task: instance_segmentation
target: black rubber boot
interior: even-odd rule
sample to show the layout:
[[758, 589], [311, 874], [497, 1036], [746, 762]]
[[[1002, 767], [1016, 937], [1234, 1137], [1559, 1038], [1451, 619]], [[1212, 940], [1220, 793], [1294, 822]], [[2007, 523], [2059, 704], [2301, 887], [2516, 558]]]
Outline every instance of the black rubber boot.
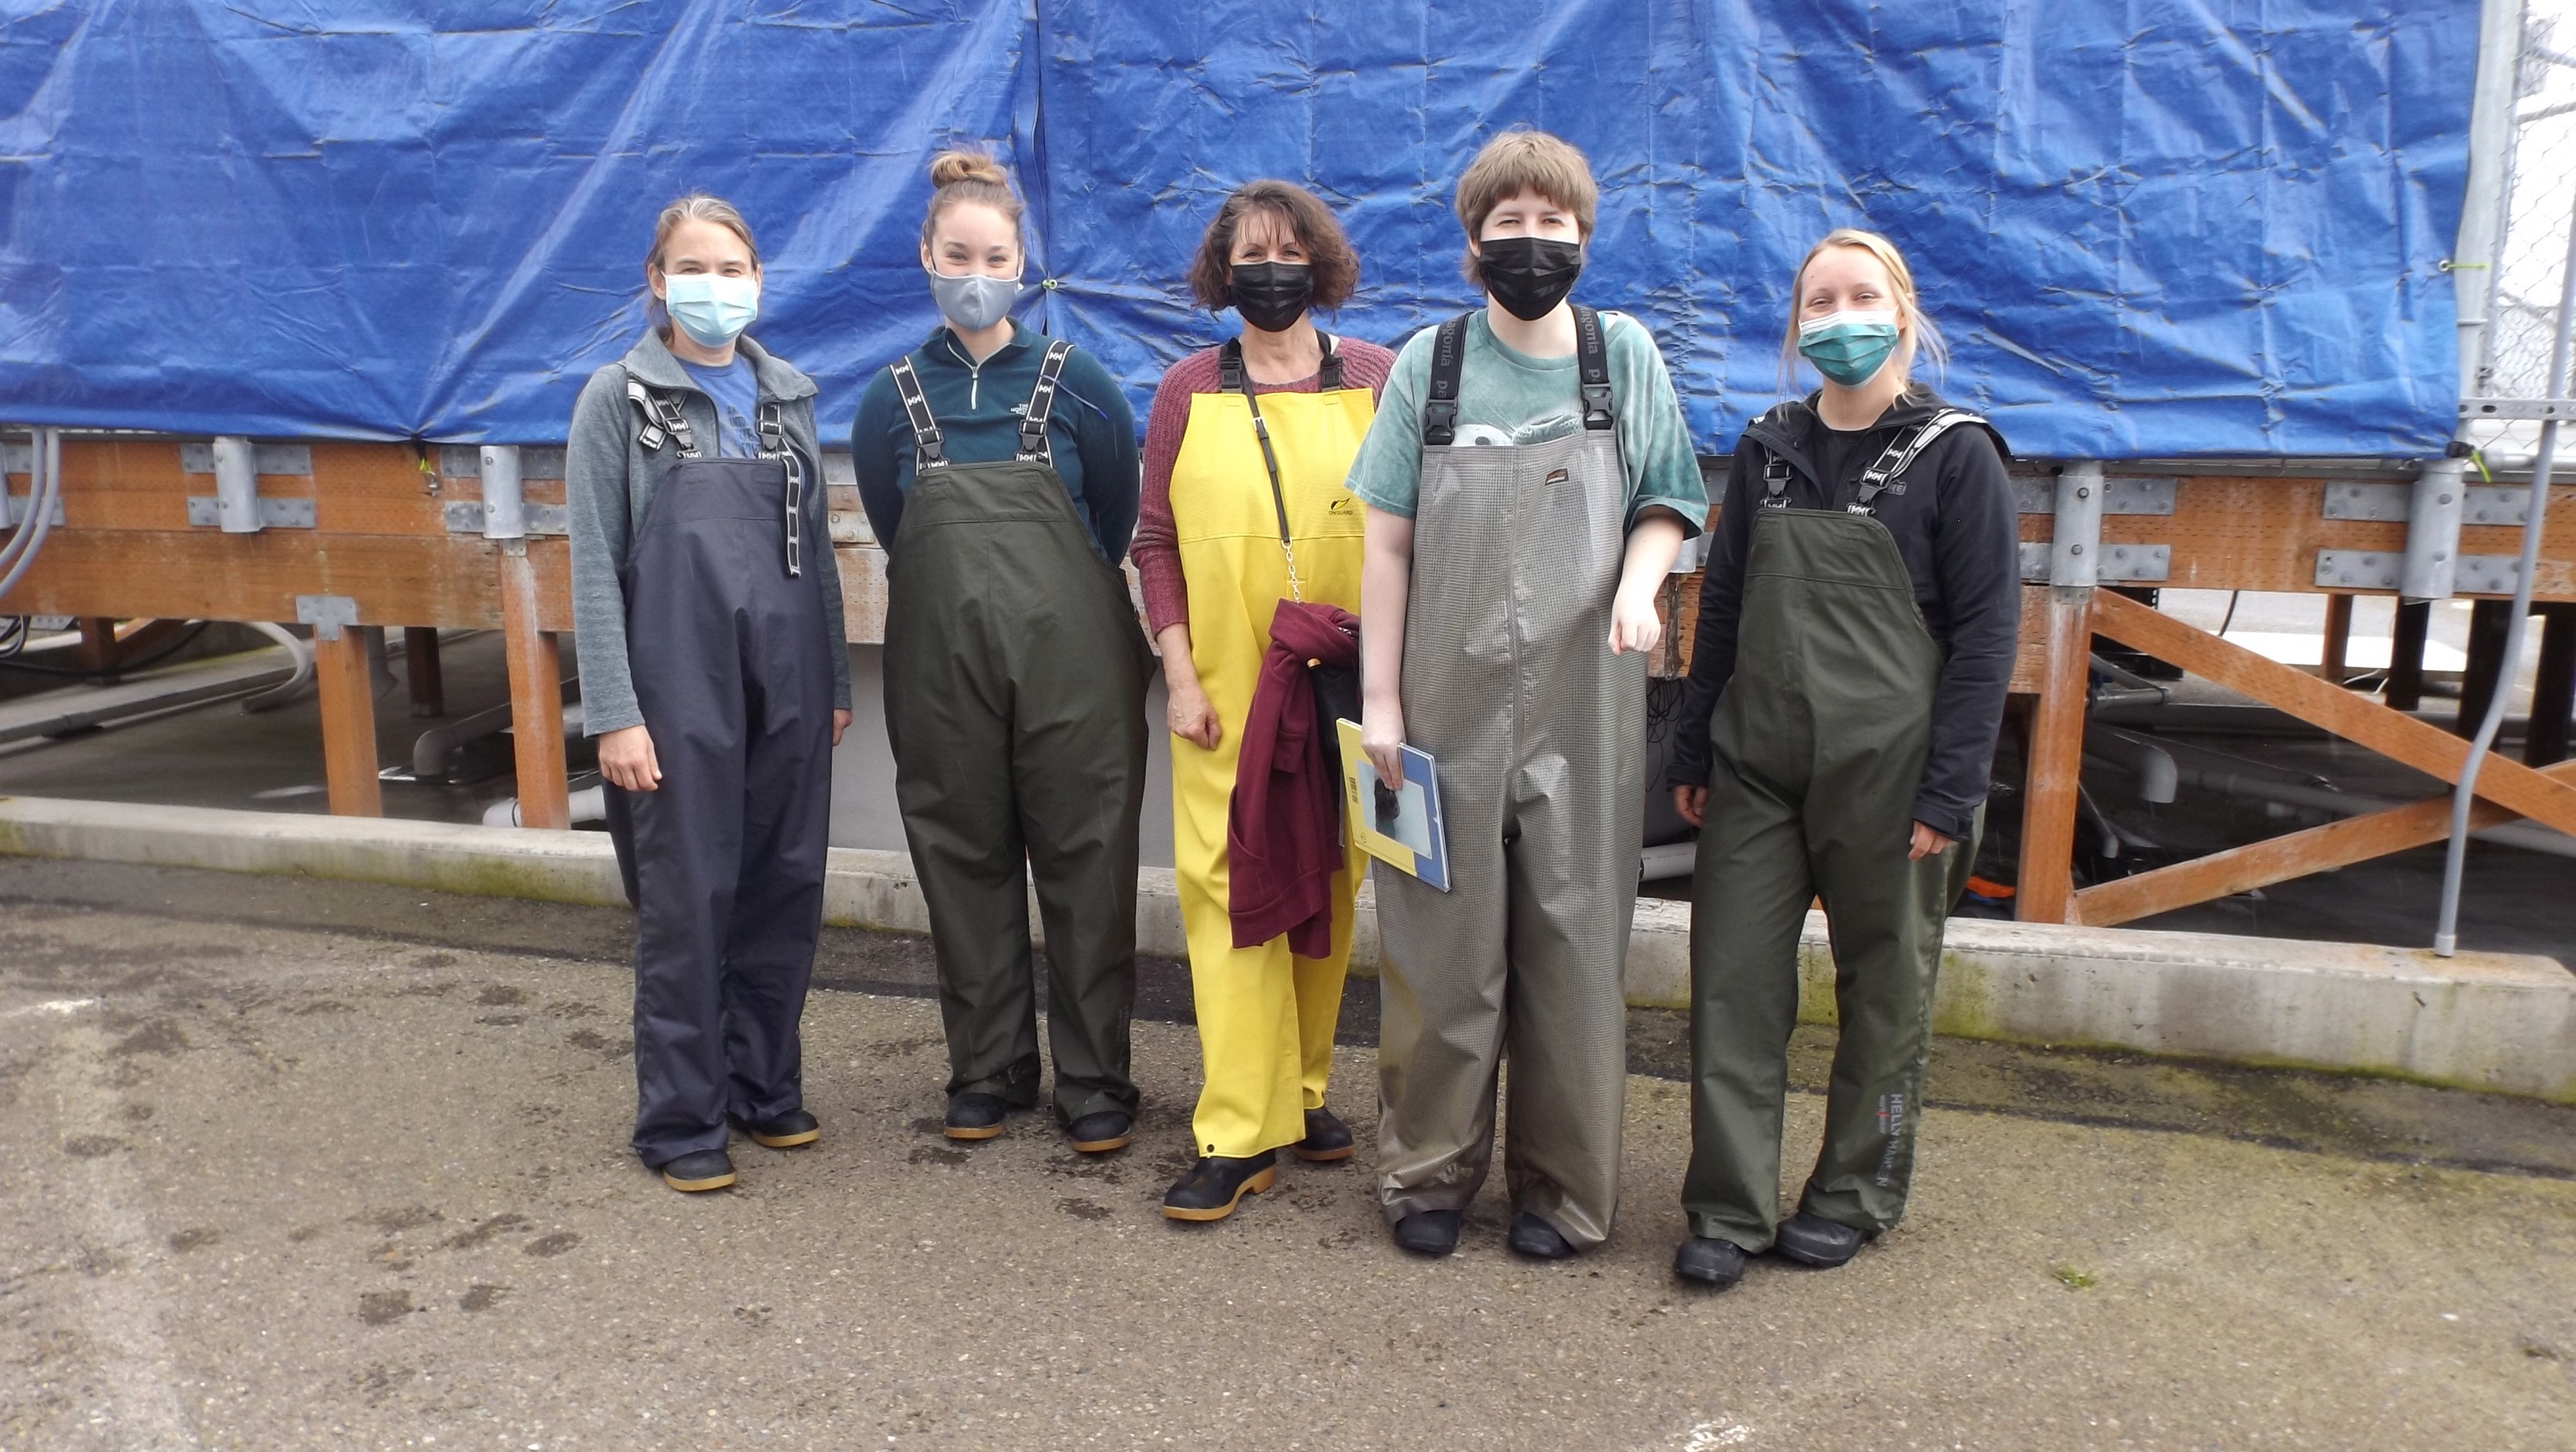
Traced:
[[1801, 1211], [1779, 1225], [1773, 1249], [1778, 1254], [1795, 1262], [1815, 1268], [1837, 1268], [1851, 1260], [1874, 1233], [1847, 1226]]
[[1067, 1131], [1078, 1151], [1091, 1154], [1107, 1153], [1124, 1147], [1131, 1142], [1132, 1117], [1125, 1112], [1118, 1110], [1102, 1110], [1081, 1116], [1067, 1125]]
[[998, 1096], [970, 1091], [952, 1096], [948, 1106], [942, 1131], [950, 1139], [970, 1141], [989, 1139], [1002, 1133], [1005, 1116], [1010, 1106]]
[[811, 1113], [797, 1108], [761, 1122], [735, 1121], [745, 1134], [761, 1145], [775, 1149], [795, 1148], [811, 1144], [819, 1138], [819, 1122]]
[[1512, 1251], [1525, 1257], [1544, 1260], [1560, 1260], [1572, 1258], [1578, 1251], [1551, 1223], [1539, 1216], [1525, 1211], [1515, 1217], [1508, 1234], [1508, 1245]]
[[1206, 1222], [1224, 1219], [1233, 1214], [1243, 1196], [1270, 1191], [1275, 1182], [1276, 1152], [1267, 1150], [1248, 1158], [1203, 1157], [1165, 1193], [1161, 1212], [1168, 1218], [1193, 1222]]
[[1326, 1107], [1304, 1111], [1305, 1138], [1290, 1147], [1292, 1153], [1302, 1160], [1313, 1162], [1332, 1162], [1350, 1158], [1355, 1153], [1355, 1139], [1349, 1128]]
[[1734, 1286], [1743, 1276], [1748, 1258], [1745, 1252], [1732, 1242], [1717, 1238], [1693, 1237], [1682, 1242], [1677, 1249], [1674, 1262], [1674, 1273], [1678, 1278], [1706, 1285], [1721, 1291]]
[[1460, 1234], [1462, 1215], [1458, 1210], [1437, 1209], [1417, 1212], [1401, 1219], [1392, 1229], [1393, 1242], [1401, 1249], [1425, 1257], [1447, 1257], [1455, 1252]]
[[696, 1193], [729, 1187], [736, 1182], [735, 1168], [724, 1150], [708, 1150], [681, 1156], [656, 1167], [663, 1178], [673, 1189], [688, 1193]]

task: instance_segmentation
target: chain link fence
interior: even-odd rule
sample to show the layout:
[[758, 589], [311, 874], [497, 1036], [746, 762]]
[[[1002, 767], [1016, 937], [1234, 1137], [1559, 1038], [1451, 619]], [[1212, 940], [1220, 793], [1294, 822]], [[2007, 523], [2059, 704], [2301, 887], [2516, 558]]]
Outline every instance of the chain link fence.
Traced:
[[2503, 231], [2497, 252], [2494, 294], [2477, 392], [2500, 399], [2567, 396], [2567, 380], [2547, 377], [2569, 240], [2571, 208], [2576, 208], [2576, 0], [2527, 0], [2522, 28]]

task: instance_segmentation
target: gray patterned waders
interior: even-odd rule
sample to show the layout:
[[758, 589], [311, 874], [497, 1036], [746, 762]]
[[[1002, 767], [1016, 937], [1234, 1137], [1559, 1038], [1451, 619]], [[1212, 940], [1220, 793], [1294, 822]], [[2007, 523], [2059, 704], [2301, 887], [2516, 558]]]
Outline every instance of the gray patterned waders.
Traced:
[[1444, 894], [1384, 865], [1375, 874], [1382, 943], [1380, 1198], [1389, 1223], [1424, 1209], [1463, 1209], [1479, 1191], [1493, 1151], [1497, 1070], [1510, 1058], [1506, 1183], [1515, 1209], [1540, 1215], [1579, 1248], [1607, 1238], [1616, 1208], [1625, 1076], [1624, 970], [1642, 835], [1645, 657], [1606, 649], [1627, 537], [1626, 501], [1597, 314], [1577, 308], [1585, 428], [1570, 437], [1517, 447], [1451, 445], [1462, 325], [1443, 327], [1428, 403], [1401, 694], [1407, 739], [1436, 758], [1453, 886]]

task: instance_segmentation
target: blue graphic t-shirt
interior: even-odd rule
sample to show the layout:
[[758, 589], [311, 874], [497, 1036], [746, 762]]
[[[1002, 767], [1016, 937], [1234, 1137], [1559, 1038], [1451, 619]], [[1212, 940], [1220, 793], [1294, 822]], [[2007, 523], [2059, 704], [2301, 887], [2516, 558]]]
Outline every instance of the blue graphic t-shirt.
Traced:
[[684, 369], [715, 406], [720, 421], [717, 457], [749, 458], [758, 456], [756, 423], [757, 389], [755, 373], [749, 360], [738, 353], [730, 366], [716, 367], [680, 360]]

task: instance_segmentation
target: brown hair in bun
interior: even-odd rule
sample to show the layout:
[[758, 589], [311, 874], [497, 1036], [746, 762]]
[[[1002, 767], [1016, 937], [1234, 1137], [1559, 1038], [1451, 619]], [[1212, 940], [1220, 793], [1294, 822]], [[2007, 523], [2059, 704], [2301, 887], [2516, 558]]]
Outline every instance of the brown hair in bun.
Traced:
[[929, 177], [935, 189], [926, 213], [921, 234], [921, 247], [929, 249], [939, 219], [948, 208], [961, 203], [977, 203], [991, 207], [1011, 223], [1017, 243], [1024, 204], [1012, 191], [1006, 174], [992, 156], [976, 150], [952, 149], [936, 154], [929, 165]]

